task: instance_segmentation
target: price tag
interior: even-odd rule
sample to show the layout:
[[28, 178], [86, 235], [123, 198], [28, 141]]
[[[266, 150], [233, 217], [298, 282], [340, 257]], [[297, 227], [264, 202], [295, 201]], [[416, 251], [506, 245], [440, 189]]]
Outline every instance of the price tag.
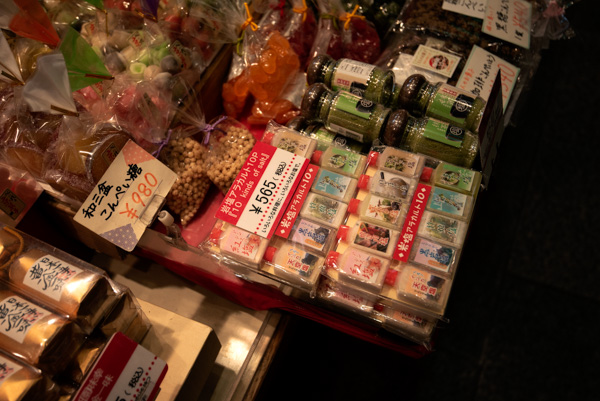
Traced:
[[501, 79], [503, 106], [505, 111], [515, 86], [517, 78], [520, 72], [519, 68], [505, 61], [499, 57], [475, 45], [470, 54], [466, 64], [456, 85], [459, 88], [481, 97], [487, 101], [489, 99], [496, 76], [499, 70], [501, 75]]
[[442, 5], [442, 9], [477, 18], [482, 19], [486, 16], [485, 15], [486, 5], [488, 0], [444, 0]]
[[161, 359], [120, 332], [113, 335], [100, 355], [72, 400], [73, 401], [131, 401], [154, 400], [160, 385], [167, 371], [167, 364]]
[[288, 205], [309, 164], [309, 159], [275, 147], [263, 142], [257, 142], [225, 197], [215, 217], [265, 238], [271, 238], [275, 229]]
[[319, 167], [311, 164], [306, 170], [286, 210], [284, 215], [278, 225], [275, 235], [287, 239], [296, 220], [311, 188], [317, 174]]
[[482, 31], [490, 35], [525, 48], [529, 50], [530, 44], [531, 19], [532, 11], [532, 5], [528, 1], [522, 0], [488, 0]]
[[393, 259], [401, 261], [407, 262], [410, 254], [410, 251], [415, 240], [422, 217], [426, 208], [427, 204], [432, 188], [430, 185], [418, 184], [403, 226], [399, 240], [394, 251]]
[[76, 214], [74, 220], [118, 246], [127, 251], [133, 250], [144, 232], [164, 202], [166, 196], [177, 178], [176, 174], [131, 140], [125, 146], [89, 195]]
[[448, 77], [452, 77], [453, 74], [460, 61], [460, 57], [429, 47], [420, 44], [413, 57], [412, 64], [416, 66], [436, 73]]

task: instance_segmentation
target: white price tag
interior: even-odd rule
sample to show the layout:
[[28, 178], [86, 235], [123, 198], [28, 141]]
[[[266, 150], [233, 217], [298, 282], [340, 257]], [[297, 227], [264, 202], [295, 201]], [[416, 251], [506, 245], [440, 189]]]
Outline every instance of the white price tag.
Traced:
[[482, 19], [485, 17], [485, 13], [487, 2], [489, 0], [444, 0], [443, 2], [442, 9], [477, 18]]
[[532, 12], [532, 4], [524, 0], [488, 0], [485, 17], [481, 31], [490, 35], [525, 48], [529, 50], [530, 44], [531, 18]]

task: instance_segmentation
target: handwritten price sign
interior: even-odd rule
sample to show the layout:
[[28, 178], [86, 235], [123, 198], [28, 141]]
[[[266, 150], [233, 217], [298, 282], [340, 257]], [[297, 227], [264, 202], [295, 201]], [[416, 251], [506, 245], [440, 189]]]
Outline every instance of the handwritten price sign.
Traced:
[[124, 147], [75, 215], [74, 220], [118, 246], [127, 251], [132, 251], [162, 205], [167, 194], [177, 178], [176, 174], [133, 142], [129, 141]]

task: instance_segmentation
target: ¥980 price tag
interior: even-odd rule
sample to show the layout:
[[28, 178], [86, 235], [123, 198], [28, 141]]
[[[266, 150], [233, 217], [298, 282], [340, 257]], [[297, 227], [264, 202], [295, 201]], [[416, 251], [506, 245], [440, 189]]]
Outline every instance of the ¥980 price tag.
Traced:
[[129, 141], [124, 147], [91, 192], [76, 214], [74, 220], [118, 246], [127, 251], [132, 251], [162, 205], [167, 194], [177, 178], [176, 174], [132, 141]]

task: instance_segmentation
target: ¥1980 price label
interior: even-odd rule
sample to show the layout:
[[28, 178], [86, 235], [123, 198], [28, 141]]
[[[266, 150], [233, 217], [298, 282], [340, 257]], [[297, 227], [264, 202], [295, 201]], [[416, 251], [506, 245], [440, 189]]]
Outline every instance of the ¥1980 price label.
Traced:
[[265, 238], [271, 237], [287, 206], [302, 176], [308, 165], [308, 159], [259, 141], [253, 149], [217, 212], [216, 217]]

